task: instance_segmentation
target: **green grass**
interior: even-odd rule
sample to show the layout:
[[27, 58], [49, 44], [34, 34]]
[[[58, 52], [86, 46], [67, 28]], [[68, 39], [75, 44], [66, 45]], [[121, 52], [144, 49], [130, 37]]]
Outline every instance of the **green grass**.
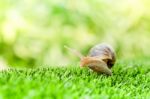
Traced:
[[45, 98], [62, 99], [72, 99], [70, 98], [79, 99], [111, 99], [109, 98], [116, 99], [135, 99], [133, 98], [139, 99], [143, 98], [144, 99], [150, 99], [150, 64], [143, 61], [135, 61], [137, 62], [131, 61], [120, 61], [114, 66], [113, 71], [113, 76], [108, 76], [91, 72], [89, 69], [82, 69], [76, 66], [68, 67], [52, 67], [48, 68], [28, 69], [11, 69], [7, 71], [0, 72], [0, 99], [2, 98], [17, 99], [36, 99], [41, 98], [41, 99]]

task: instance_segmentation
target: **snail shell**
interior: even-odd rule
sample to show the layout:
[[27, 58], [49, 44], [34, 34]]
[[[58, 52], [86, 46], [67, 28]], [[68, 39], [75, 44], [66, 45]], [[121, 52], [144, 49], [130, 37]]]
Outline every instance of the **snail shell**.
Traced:
[[106, 63], [108, 67], [108, 68], [112, 68], [112, 67], [114, 64], [116, 60], [116, 56], [114, 51], [112, 47], [110, 45], [103, 43], [104, 44], [99, 44], [95, 46], [92, 48], [91, 49], [89, 53], [89, 56], [92, 57], [96, 57], [101, 59], [106, 62]]
[[87, 57], [83, 57], [81, 60], [81, 67], [87, 66], [94, 71], [100, 73], [104, 73], [109, 75], [113, 75], [112, 74], [111, 70], [110, 70], [115, 63], [116, 59], [116, 57], [115, 53], [113, 49], [110, 45], [103, 43], [101, 44], [95, 45], [94, 48], [93, 46], [89, 52], [89, 55]]

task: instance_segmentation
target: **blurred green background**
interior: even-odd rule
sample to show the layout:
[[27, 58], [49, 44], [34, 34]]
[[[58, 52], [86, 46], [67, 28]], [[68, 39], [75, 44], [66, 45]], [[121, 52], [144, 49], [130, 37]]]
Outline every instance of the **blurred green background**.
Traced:
[[105, 42], [111, 44], [115, 49], [117, 53], [117, 57], [120, 59], [124, 59], [144, 57], [149, 57], [150, 55], [149, 47], [150, 43], [150, 1], [148, 0], [42, 0], [0, 0], [0, 66], [10, 66], [14, 67], [18, 66], [23, 67], [53, 66], [59, 66], [76, 63], [79, 59], [66, 50], [63, 46], [66, 45], [79, 50], [85, 55], [88, 53], [89, 48], [98, 43]]

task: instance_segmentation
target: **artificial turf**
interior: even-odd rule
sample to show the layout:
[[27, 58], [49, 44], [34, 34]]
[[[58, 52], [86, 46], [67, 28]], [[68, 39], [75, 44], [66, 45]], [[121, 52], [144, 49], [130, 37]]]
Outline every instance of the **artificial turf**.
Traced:
[[112, 76], [108, 76], [92, 72], [87, 68], [79, 68], [78, 66], [58, 67], [39, 68], [33, 69], [10, 69], [5, 71], [1, 71], [0, 74], [0, 99], [34, 99], [46, 99], [44, 98], [51, 99], [136, 99], [150, 99], [150, 64], [143, 62], [138, 62], [118, 61], [113, 68], [113, 74]]

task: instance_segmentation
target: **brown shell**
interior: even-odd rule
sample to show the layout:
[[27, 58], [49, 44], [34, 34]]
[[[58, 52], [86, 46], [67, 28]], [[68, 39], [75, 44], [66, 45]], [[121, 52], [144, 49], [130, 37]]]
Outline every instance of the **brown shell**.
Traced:
[[115, 64], [116, 58], [116, 57], [115, 53], [113, 49], [110, 45], [104, 43], [102, 44], [95, 45], [93, 48], [92, 47], [89, 53], [89, 56], [92, 57], [96, 57], [106, 62], [108, 67], [109, 68], [113, 68], [111, 67]]

